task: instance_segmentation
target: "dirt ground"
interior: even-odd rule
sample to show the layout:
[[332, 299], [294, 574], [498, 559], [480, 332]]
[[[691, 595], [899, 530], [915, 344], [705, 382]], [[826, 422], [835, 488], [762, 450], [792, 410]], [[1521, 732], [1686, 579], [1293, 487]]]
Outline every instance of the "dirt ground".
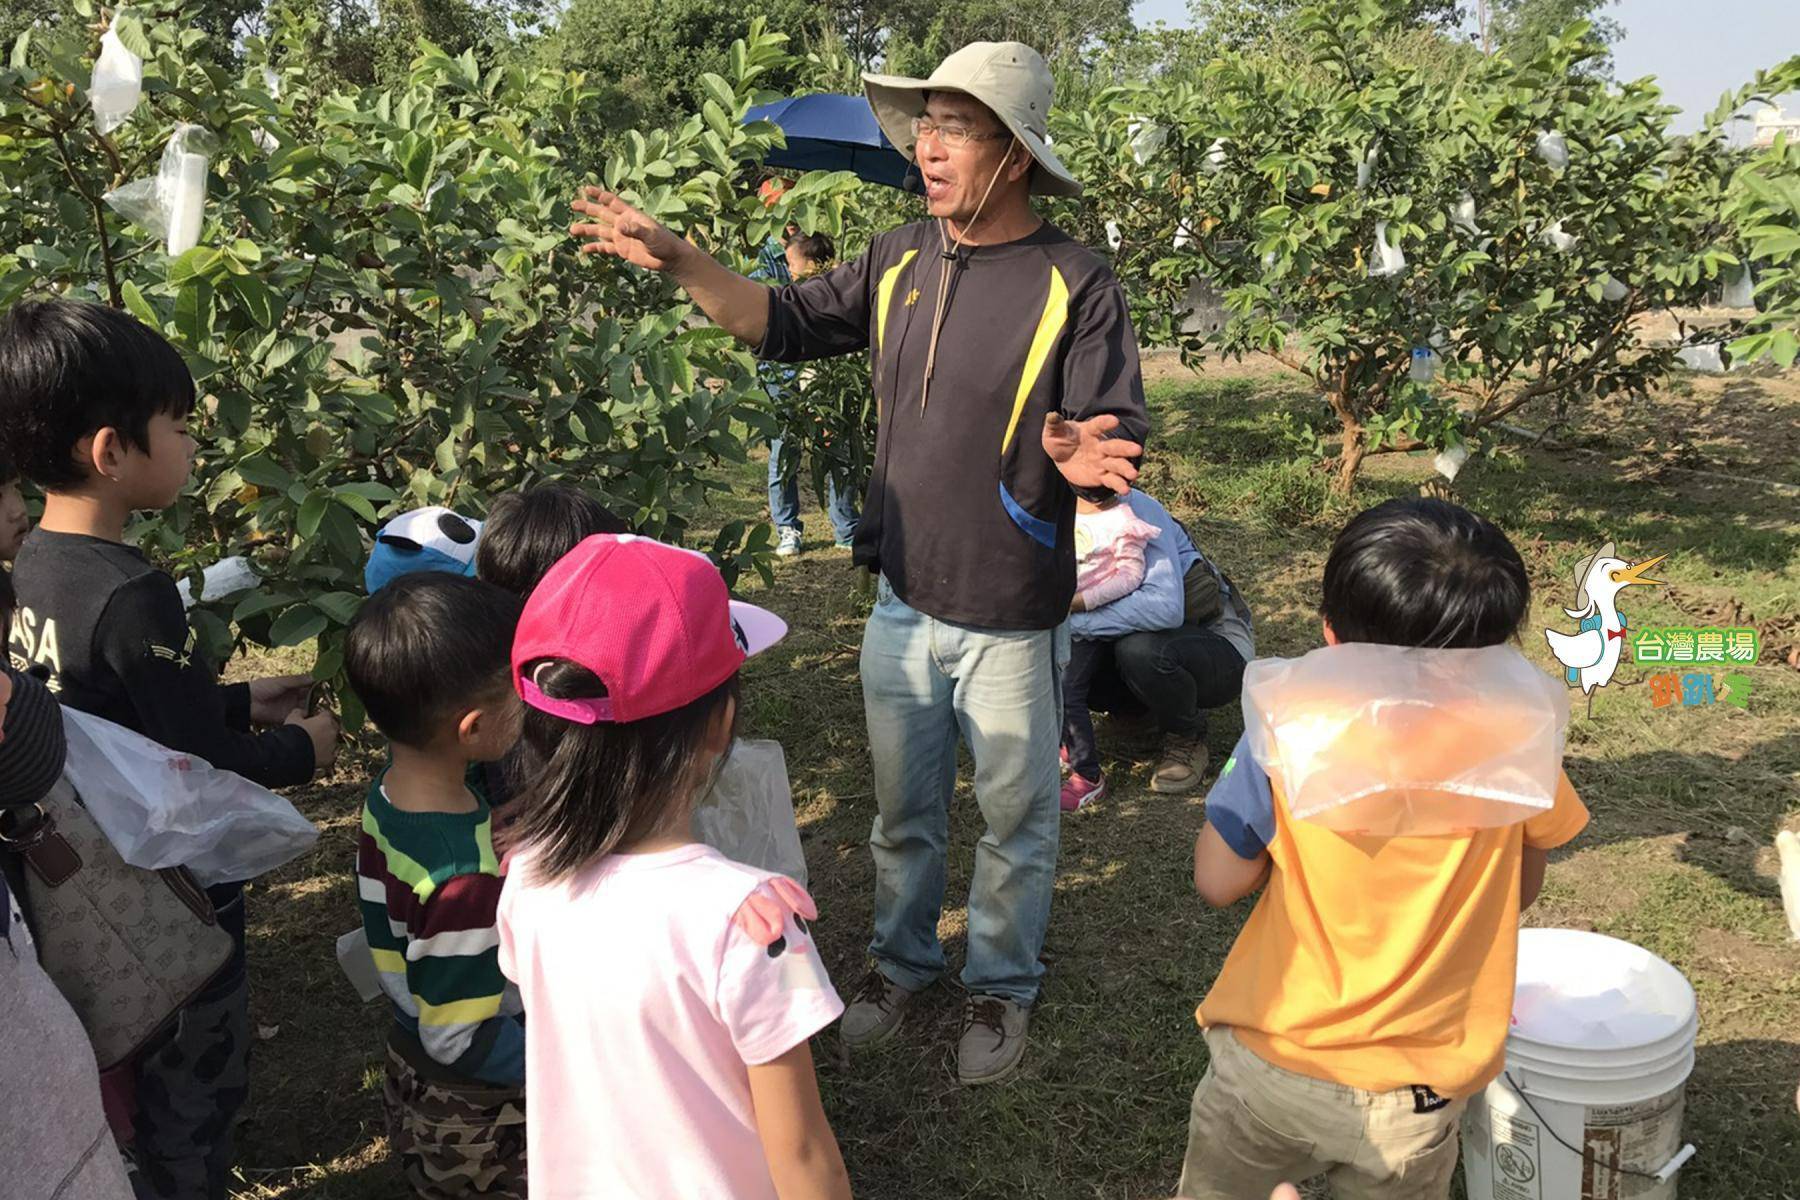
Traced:
[[[1542, 627], [1570, 628], [1571, 564], [1609, 539], [1628, 557], [1671, 556], [1629, 611], [1635, 624], [1741, 621], [1764, 632], [1749, 707], [1657, 708], [1634, 663], [1571, 728], [1566, 769], [1594, 814], [1590, 829], [1556, 857], [1530, 924], [1593, 929], [1640, 943], [1669, 960], [1693, 982], [1701, 1004], [1698, 1060], [1688, 1088], [1685, 1136], [1700, 1147], [1679, 1184], [1686, 1200], [1800, 1199], [1800, 955], [1782, 920], [1770, 841], [1782, 824], [1800, 822], [1800, 670], [1788, 662], [1800, 609], [1800, 492], [1800, 434], [1800, 377], [1691, 375], [1650, 400], [1607, 405], [1551, 432], [1557, 449], [1514, 436], [1463, 471], [1457, 498], [1501, 522], [1524, 553], [1536, 592], [1525, 652], [1548, 665]], [[1066, 820], [1046, 979], [1025, 1076], [1005, 1088], [968, 1090], [954, 1085], [955, 987], [933, 988], [897, 1043], [851, 1062], [828, 1036], [814, 1045], [827, 1106], [862, 1198], [1167, 1197], [1179, 1170], [1189, 1095], [1206, 1062], [1192, 1013], [1250, 908], [1210, 911], [1191, 895], [1190, 856], [1205, 801], [1154, 796], [1144, 786], [1157, 744], [1142, 731], [1101, 723], [1112, 791], [1103, 803]], [[317, 850], [251, 889], [254, 1017], [262, 1032], [242, 1142], [243, 1197], [390, 1197], [404, 1194], [384, 1154], [378, 1098], [383, 1013], [357, 1003], [334, 961], [332, 939], [357, 922], [351, 869], [357, 810], [374, 755], [365, 749], [298, 800], [323, 831]], [[1318, 645], [1317, 583], [1331, 535], [1354, 507], [1416, 490], [1431, 472], [1424, 458], [1373, 459], [1352, 506], [1332, 501], [1317, 467], [1288, 464], [1278, 427], [1281, 412], [1309, 402], [1308, 389], [1259, 363], [1213, 366], [1197, 377], [1164, 356], [1146, 363], [1156, 422], [1143, 486], [1170, 506], [1251, 598], [1261, 655], [1296, 655]], [[820, 917], [818, 939], [839, 986], [852, 987], [863, 969], [873, 886], [866, 841], [873, 808], [856, 664], [864, 606], [844, 553], [819, 549], [778, 565], [774, 588], [752, 590], [793, 625], [790, 639], [747, 671], [747, 736], [777, 737], [785, 746]], [[941, 931], [954, 964], [960, 959], [972, 846], [981, 829], [964, 772], [953, 813], [950, 882]], [[759, 464], [750, 464], [722, 521], [760, 511]], [[1216, 768], [1240, 731], [1233, 709], [1216, 714], [1209, 736]], [[1542, 416], [1525, 410], [1517, 424], [1540, 433]]]

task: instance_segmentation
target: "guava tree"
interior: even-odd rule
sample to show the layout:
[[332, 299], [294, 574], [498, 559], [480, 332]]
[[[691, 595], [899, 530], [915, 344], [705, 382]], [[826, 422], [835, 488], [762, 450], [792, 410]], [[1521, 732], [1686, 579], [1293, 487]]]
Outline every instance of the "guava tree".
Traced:
[[[739, 415], [760, 398], [746, 353], [693, 315], [664, 280], [578, 260], [564, 230], [576, 184], [600, 181], [722, 254], [742, 261], [792, 214], [810, 227], [838, 229], [850, 180], [813, 175], [772, 210], [745, 189], [743, 174], [780, 136], [770, 124], [741, 125], [765, 72], [787, 59], [782, 39], [757, 27], [729, 53], [730, 76], [703, 76], [704, 107], [673, 131], [628, 134], [607, 163], [566, 163], [553, 146], [593, 94], [580, 76], [449, 56], [424, 41], [406, 86], [321, 95], [295, 66], [315, 18], [299, 7], [278, 10], [270, 36], [245, 41], [242, 73], [222, 67], [176, 9], [150, 21], [76, 2], [84, 19], [20, 37], [0, 74], [0, 306], [27, 295], [64, 294], [116, 304], [164, 330], [187, 358], [202, 391], [200, 467], [177, 507], [142, 522], [141, 543], [180, 572], [232, 553], [250, 552], [265, 584], [229, 603], [204, 605], [197, 622], [217, 652], [239, 637], [284, 646], [320, 637], [319, 678], [338, 674], [338, 633], [357, 608], [367, 535], [389, 513], [433, 502], [479, 513], [496, 493], [539, 478], [565, 477], [591, 489], [645, 532], [678, 539], [723, 482], [718, 466], [745, 456]], [[196, 125], [213, 140], [199, 244], [171, 258], [162, 231], [122, 220], [104, 197], [129, 181], [154, 174], [176, 126]], [[118, 130], [99, 132], [86, 95], [101, 31], [109, 25], [144, 61], [143, 100]], [[762, 551], [768, 532], [732, 523], [710, 548], [722, 558]]]
[[[1582, 68], [1604, 50], [1579, 23], [1526, 59], [1486, 58], [1470, 50], [1426, 68], [1396, 53], [1386, 4], [1363, 0], [1357, 5], [1307, 6], [1297, 19], [1307, 53], [1300, 57], [1231, 53], [1200, 68], [1108, 90], [1090, 111], [1065, 120], [1057, 135], [1090, 186], [1083, 233], [1094, 242], [1113, 237], [1141, 335], [1186, 353], [1269, 354], [1314, 381], [1331, 413], [1327, 429], [1300, 431], [1318, 444], [1335, 435], [1338, 489], [1348, 491], [1368, 454], [1457, 446], [1530, 403], [1561, 408], [1590, 397], [1644, 389], [1672, 369], [1678, 347], [1646, 344], [1640, 318], [1655, 308], [1696, 302], [1719, 272], [1737, 268], [1733, 231], [1722, 209], [1737, 157], [1726, 143], [1722, 116], [1689, 138], [1670, 134], [1671, 109], [1649, 80], [1618, 85]], [[1222, 291], [1229, 318], [1215, 334], [1183, 333], [1184, 295], [1197, 277]]]
[[[1743, 337], [1729, 347], [1734, 358], [1747, 361], [1766, 356], [1785, 369], [1800, 356], [1800, 144], [1783, 135], [1744, 164], [1733, 181], [1729, 213], [1759, 275], [1754, 297], [1760, 310]], [[1800, 57], [1793, 58], [1774, 74], [1779, 78], [1771, 91], [1779, 91], [1781, 81], [1790, 87], [1800, 85]]]

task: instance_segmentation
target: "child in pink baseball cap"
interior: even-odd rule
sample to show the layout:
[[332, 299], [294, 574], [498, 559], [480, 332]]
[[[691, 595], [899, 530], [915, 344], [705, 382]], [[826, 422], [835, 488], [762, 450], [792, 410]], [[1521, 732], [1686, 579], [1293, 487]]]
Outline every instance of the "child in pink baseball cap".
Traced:
[[511, 665], [537, 767], [522, 796], [498, 918], [500, 967], [520, 987], [527, 1016], [527, 1128], [533, 1195], [700, 1196], [754, 1200], [849, 1197], [848, 1177], [819, 1097], [808, 1041], [843, 1012], [806, 924], [818, 914], [808, 894], [792, 880], [731, 861], [692, 837], [690, 815], [733, 740], [742, 663], [786, 634], [780, 617], [730, 598], [723, 577], [705, 556], [632, 535], [595, 535], [557, 562], [530, 594], [515, 638]]

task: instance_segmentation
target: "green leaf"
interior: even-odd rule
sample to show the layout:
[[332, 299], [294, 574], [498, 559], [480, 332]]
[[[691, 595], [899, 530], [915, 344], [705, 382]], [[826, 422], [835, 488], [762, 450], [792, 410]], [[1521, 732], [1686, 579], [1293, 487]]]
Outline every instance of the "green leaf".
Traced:
[[300, 645], [316, 637], [328, 627], [330, 622], [327, 617], [309, 604], [300, 604], [289, 608], [273, 621], [269, 631], [269, 637], [272, 647], [282, 647]]
[[121, 283], [121, 293], [128, 311], [139, 320], [154, 329], [161, 329], [162, 323], [159, 316], [134, 282], [126, 280]]
[[111, 27], [123, 45], [134, 54], [143, 59], [149, 59], [155, 56], [155, 50], [148, 38], [139, 19], [129, 12], [121, 10], [115, 14]]
[[296, 532], [301, 539], [310, 540], [315, 536], [329, 504], [330, 499], [326, 494], [314, 492], [308, 495], [300, 507], [296, 524]]
[[369, 500], [353, 492], [347, 492], [341, 489], [335, 489], [333, 495], [335, 500], [372, 525], [378, 522], [376, 511]]
[[298, 598], [291, 590], [278, 588], [269, 588], [250, 592], [235, 608], [232, 615], [232, 621], [241, 623], [262, 614], [292, 603]]
[[715, 73], [707, 72], [700, 77], [700, 84], [707, 94], [727, 112], [734, 112], [737, 105], [737, 97], [730, 84], [723, 78]]
[[216, 249], [203, 246], [196, 246], [185, 252], [170, 264], [168, 270], [168, 282], [172, 285], [180, 285], [196, 279], [207, 279], [219, 271], [223, 255]]
[[277, 321], [276, 298], [267, 286], [256, 275], [239, 275], [231, 278], [229, 285], [255, 325], [262, 329], [272, 328]]
[[285, 492], [292, 486], [293, 480], [291, 475], [270, 457], [259, 455], [245, 459], [237, 464], [237, 470], [246, 482], [267, 490]]
[[312, 598], [312, 604], [338, 625], [348, 625], [366, 598], [353, 593], [339, 591], [323, 593]]

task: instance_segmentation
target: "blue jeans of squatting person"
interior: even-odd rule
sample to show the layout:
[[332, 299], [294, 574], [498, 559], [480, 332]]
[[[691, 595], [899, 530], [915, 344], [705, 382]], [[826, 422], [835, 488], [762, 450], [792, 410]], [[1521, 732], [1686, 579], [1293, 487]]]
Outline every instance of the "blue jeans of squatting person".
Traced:
[[860, 664], [878, 808], [869, 841], [876, 868], [875, 930], [869, 951], [886, 978], [910, 990], [921, 990], [942, 975], [947, 965], [937, 932], [946, 886], [948, 812], [956, 777], [958, 739], [968, 742], [975, 764], [975, 794], [988, 828], [977, 845], [968, 901], [967, 955], [961, 981], [971, 994], [1000, 996], [1026, 1006], [1035, 1001], [1043, 968], [1039, 959], [1049, 918], [1060, 834], [1058, 747], [1061, 729], [1061, 678], [1071, 646], [1066, 623], [1054, 630], [1006, 631], [973, 628], [931, 618], [902, 602], [883, 578], [865, 632]]

